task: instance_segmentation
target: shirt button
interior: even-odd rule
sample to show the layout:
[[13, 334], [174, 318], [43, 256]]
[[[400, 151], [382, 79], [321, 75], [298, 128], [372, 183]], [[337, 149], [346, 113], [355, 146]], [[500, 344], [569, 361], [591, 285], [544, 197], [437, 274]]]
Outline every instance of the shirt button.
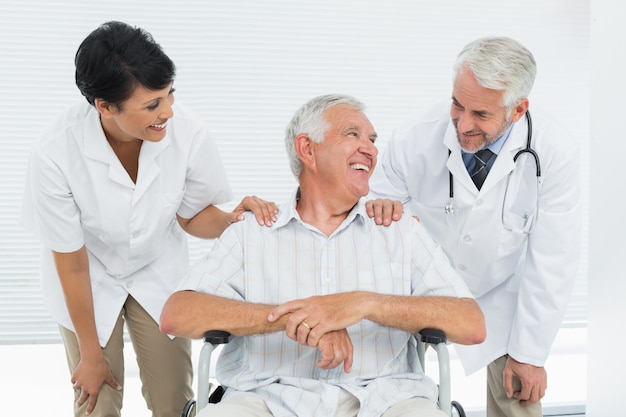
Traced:
[[467, 267], [463, 264], [459, 264], [458, 267], [459, 270], [462, 271], [466, 271], [467, 269]]
[[127, 288], [130, 288], [128, 289], [132, 288], [133, 284], [133, 281], [132, 280], [128, 280], [127, 283]]
[[466, 243], [471, 243], [472, 239], [471, 235], [467, 234], [465, 236], [464, 234], [463, 241]]
[[133, 239], [137, 239], [140, 235], [140, 233], [138, 232], [134, 232], [131, 236]]

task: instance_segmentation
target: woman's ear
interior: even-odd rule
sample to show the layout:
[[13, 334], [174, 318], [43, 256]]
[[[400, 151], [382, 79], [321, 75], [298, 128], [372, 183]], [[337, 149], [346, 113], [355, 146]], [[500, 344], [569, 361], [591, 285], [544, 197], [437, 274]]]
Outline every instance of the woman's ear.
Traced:
[[117, 107], [114, 105], [102, 99], [96, 98], [94, 102], [95, 107], [103, 118], [110, 118], [113, 114], [117, 113]]

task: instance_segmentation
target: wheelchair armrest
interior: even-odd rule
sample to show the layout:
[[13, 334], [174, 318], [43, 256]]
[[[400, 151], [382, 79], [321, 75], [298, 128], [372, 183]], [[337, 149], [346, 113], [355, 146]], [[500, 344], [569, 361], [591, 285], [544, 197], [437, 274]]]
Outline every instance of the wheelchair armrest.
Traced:
[[230, 333], [225, 331], [215, 330], [210, 330], [204, 333], [204, 341], [213, 345], [225, 344], [229, 343]]
[[444, 332], [438, 329], [427, 328], [420, 331], [419, 333], [421, 337], [421, 341], [425, 343], [434, 344], [445, 343], [447, 340], [446, 336]]
[[428, 328], [419, 331], [420, 339], [417, 347], [419, 360], [425, 372], [425, 351], [427, 345], [431, 345], [433, 349], [437, 354], [439, 369], [439, 407], [447, 415], [451, 415], [450, 384], [450, 359], [446, 343], [447, 339], [445, 332], [438, 329]]
[[[199, 356], [198, 369], [198, 379], [197, 400], [196, 409], [201, 410], [211, 401], [215, 398], [215, 393], [210, 393], [214, 385], [210, 381], [210, 374], [211, 356], [214, 350], [220, 345], [229, 343], [230, 334], [225, 331], [215, 330], [211, 330], [204, 333], [204, 342]], [[218, 396], [222, 395], [218, 392]], [[223, 393], [223, 389], [220, 391]]]

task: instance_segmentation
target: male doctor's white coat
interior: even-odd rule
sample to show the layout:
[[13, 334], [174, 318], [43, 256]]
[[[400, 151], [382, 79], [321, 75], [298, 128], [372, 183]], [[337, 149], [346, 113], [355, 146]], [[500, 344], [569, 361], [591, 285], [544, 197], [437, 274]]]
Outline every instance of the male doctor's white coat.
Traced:
[[[538, 189], [534, 162], [527, 154], [518, 158], [517, 167], [513, 160], [515, 154], [526, 147], [528, 129], [525, 116], [516, 123], [496, 159], [480, 191], [475, 187], [464, 164], [455, 129], [450, 119], [450, 100], [428, 110], [416, 121], [398, 128], [387, 145], [370, 182], [370, 197], [385, 197], [402, 201], [408, 214], [417, 215], [436, 241], [440, 243], [456, 270], [465, 280], [484, 313], [487, 327], [487, 338], [483, 344], [470, 346], [455, 346], [467, 374], [475, 372], [504, 354], [508, 354], [520, 362], [543, 367], [562, 320], [576, 278], [580, 249], [581, 227], [581, 206], [578, 144], [563, 128], [532, 111], [532, 147], [540, 158], [541, 174]], [[512, 173], [507, 198], [507, 226], [512, 226], [525, 215], [535, 219], [529, 234], [504, 229], [502, 217], [503, 201], [509, 173]], [[450, 202], [450, 173], [452, 174], [455, 214], [446, 214], [444, 207]]]

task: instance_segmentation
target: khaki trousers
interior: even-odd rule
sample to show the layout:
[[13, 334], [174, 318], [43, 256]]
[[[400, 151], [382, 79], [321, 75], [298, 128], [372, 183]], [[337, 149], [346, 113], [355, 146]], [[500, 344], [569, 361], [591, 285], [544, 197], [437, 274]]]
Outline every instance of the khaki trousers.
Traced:
[[[506, 364], [507, 355], [504, 355], [490, 363], [487, 368], [487, 417], [542, 417], [542, 412], [541, 401], [529, 406], [521, 405], [518, 399], [508, 398], [504, 386], [503, 372]], [[520, 379], [514, 378], [513, 385], [515, 391], [519, 391], [521, 387]]]
[[[253, 393], [248, 393], [244, 402], [241, 396], [237, 396], [236, 400], [230, 401], [226, 398], [217, 404], [210, 404], [198, 413], [197, 417], [272, 417], [273, 415], [265, 402], [260, 397]], [[445, 413], [438, 409], [434, 402], [424, 398], [415, 397], [403, 401], [385, 411], [381, 417], [409, 417], [413, 416], [428, 417], [446, 417]], [[357, 398], [353, 396], [346, 391], [342, 389], [339, 399], [339, 403], [335, 417], [356, 417], [359, 411], [360, 404]]]
[[[125, 321], [135, 351], [142, 384], [142, 393], [148, 407], [152, 412], [152, 417], [165, 417], [180, 416], [186, 402], [193, 397], [192, 385], [193, 371], [191, 360], [191, 340], [183, 338], [171, 339], [160, 331], [158, 325], [138, 303], [129, 295], [121, 311], [109, 342], [103, 349], [105, 358], [117, 382], [124, 386], [123, 326]], [[106, 384], [101, 387], [96, 406], [90, 416], [97, 417], [120, 417], [123, 399], [123, 390], [117, 391]], [[64, 342], [70, 374], [74, 371], [80, 360], [79, 346], [74, 332], [60, 326], [61, 334]], [[86, 403], [80, 407], [74, 406], [74, 416], [85, 417]], [[78, 398], [81, 392], [75, 391], [75, 402]]]

